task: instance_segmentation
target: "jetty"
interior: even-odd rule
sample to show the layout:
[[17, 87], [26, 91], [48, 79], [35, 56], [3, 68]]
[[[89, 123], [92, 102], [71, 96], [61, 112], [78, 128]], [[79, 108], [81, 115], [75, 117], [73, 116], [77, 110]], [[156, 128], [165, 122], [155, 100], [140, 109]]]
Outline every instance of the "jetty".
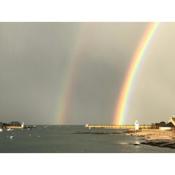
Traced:
[[[89, 129], [103, 128], [104, 129], [134, 129], [135, 127], [135, 125], [104, 125], [106, 124], [103, 125], [99, 124], [101, 125], [95, 124], [86, 124], [85, 127]], [[151, 125], [140, 125], [139, 128], [142, 129], [153, 129], [153, 126]]]

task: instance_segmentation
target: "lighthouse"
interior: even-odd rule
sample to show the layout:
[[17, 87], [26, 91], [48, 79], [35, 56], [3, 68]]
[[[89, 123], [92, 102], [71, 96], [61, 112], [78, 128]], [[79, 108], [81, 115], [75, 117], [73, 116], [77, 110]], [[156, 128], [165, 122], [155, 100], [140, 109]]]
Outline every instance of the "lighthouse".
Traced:
[[135, 126], [135, 131], [138, 131], [139, 129], [139, 123], [137, 119], [134, 124]]

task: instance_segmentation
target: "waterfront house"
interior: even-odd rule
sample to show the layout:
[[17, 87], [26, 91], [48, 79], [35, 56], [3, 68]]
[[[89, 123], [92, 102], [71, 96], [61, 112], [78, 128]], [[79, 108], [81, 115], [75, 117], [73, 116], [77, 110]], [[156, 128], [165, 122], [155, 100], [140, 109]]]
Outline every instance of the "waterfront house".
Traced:
[[170, 122], [173, 126], [174, 128], [175, 126], [175, 115], [172, 115], [169, 120], [169, 124]]
[[8, 129], [19, 129], [24, 128], [24, 123], [21, 123], [17, 121], [12, 121], [14, 122], [7, 123], [3, 123], [3, 128]]

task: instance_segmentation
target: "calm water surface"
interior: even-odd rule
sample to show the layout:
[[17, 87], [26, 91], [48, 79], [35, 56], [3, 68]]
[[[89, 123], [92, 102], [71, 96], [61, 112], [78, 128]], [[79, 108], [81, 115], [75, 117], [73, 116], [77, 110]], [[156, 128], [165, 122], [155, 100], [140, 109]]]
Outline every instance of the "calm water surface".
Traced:
[[126, 135], [125, 130], [95, 129], [89, 130], [83, 126], [58, 126], [38, 126], [30, 130], [24, 129], [25, 130], [5, 131], [0, 133], [0, 152], [3, 153], [153, 153], [157, 153], [156, 152], [160, 153], [175, 152], [175, 149], [165, 148], [161, 148], [153, 146], [145, 145], [137, 145], [137, 143], [141, 142], [142, 138], [135, 137]]

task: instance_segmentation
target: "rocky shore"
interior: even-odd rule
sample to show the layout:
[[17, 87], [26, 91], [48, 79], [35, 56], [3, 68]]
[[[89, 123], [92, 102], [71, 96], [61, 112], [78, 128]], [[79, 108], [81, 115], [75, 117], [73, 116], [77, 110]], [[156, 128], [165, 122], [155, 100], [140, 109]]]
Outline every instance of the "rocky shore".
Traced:
[[175, 149], [175, 130], [167, 131], [162, 131], [158, 129], [143, 129], [145, 130], [141, 130], [136, 132], [133, 130], [129, 130], [127, 134], [132, 136], [143, 137], [144, 139], [145, 140], [140, 143], [142, 144], [154, 146], [162, 147], [166, 147], [170, 148]]

